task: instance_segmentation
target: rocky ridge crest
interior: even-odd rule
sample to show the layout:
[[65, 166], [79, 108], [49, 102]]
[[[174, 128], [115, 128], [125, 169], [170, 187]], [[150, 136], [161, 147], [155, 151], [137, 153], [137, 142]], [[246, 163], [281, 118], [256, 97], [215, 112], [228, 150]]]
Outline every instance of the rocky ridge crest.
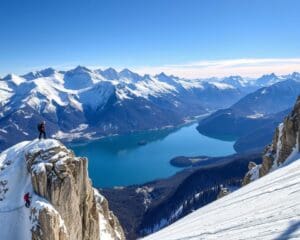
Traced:
[[252, 162], [249, 163], [249, 170], [245, 176], [243, 182], [243, 186], [265, 175], [281, 166], [287, 164], [295, 158], [299, 152], [299, 144], [300, 122], [300, 96], [299, 96], [294, 107], [292, 111], [277, 128], [276, 130], [271, 144], [267, 146], [264, 152], [262, 164], [258, 165]]

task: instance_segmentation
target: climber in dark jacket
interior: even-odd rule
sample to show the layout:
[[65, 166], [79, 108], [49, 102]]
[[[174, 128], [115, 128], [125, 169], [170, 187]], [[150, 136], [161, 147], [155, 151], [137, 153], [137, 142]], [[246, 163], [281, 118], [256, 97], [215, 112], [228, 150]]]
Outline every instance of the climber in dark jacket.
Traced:
[[30, 202], [31, 197], [28, 191], [24, 196], [25, 205], [28, 209], [30, 207], [31, 201]]
[[45, 121], [41, 122], [39, 125], [38, 123], [39, 138], [40, 140], [43, 136], [44, 139], [46, 139], [46, 134], [45, 125]]

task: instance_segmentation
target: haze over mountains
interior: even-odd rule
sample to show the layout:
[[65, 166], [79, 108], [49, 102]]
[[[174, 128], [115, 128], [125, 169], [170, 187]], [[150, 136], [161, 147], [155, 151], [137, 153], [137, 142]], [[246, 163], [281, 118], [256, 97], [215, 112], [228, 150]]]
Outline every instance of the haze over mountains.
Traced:
[[289, 81], [299, 81], [299, 73], [294, 73], [286, 76], [266, 75], [255, 81], [236, 76], [229, 77], [222, 79], [185, 79], [173, 76], [169, 76], [163, 73], [154, 76], [146, 75], [142, 76], [127, 69], [119, 72], [112, 68], [104, 70], [91, 70], [85, 67], [79, 66], [74, 69], [67, 71], [59, 71], [49, 68], [19, 76], [11, 74], [0, 80], [0, 149], [5, 148], [19, 141], [36, 137], [36, 124], [43, 119], [47, 121], [47, 128], [50, 135], [56, 138], [70, 141], [71, 140], [91, 139], [107, 135], [127, 133], [132, 131], [153, 129], [176, 125], [180, 124], [193, 117], [230, 106], [246, 95], [262, 86], [266, 86], [289, 79]]
[[236, 103], [231, 106], [231, 107], [217, 111], [199, 123], [198, 130], [205, 135], [223, 138], [227, 138], [238, 139], [235, 145], [235, 149], [238, 151], [261, 149], [270, 141], [274, 131], [274, 129], [283, 119], [290, 110], [300, 91], [300, 87], [299, 74], [294, 73], [284, 78], [281, 77], [281, 81], [275, 80], [274, 81], [275, 75], [265, 76], [257, 80], [259, 84], [263, 83], [266, 84], [266, 79], [268, 79], [271, 84], [261, 88], [245, 96]]

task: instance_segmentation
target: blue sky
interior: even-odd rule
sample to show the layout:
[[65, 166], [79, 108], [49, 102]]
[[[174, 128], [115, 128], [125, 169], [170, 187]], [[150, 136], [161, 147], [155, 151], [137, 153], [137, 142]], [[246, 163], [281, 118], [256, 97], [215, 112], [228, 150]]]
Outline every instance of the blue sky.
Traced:
[[[236, 67], [246, 63], [246, 67], [252, 66], [251, 72], [244, 68], [241, 74], [248, 75], [269, 71], [273, 69], [279, 73], [287, 71], [300, 69], [300, 1], [294, 0], [113, 0], [1, 0], [0, 7], [0, 75], [4, 75], [10, 72], [23, 73], [33, 70], [51, 66], [61, 69], [70, 68], [80, 64], [92, 67], [101, 67], [110, 66], [118, 68], [128, 67], [140, 72], [155, 72], [160, 70], [185, 76], [226, 75], [240, 71], [232, 67], [223, 72], [219, 69], [224, 67], [224, 63], [234, 60]], [[257, 71], [252, 67], [257, 65], [261, 68]], [[210, 67], [208, 72], [205, 66], [208, 62]], [[213, 65], [217, 65], [221, 68], [214, 70]]]

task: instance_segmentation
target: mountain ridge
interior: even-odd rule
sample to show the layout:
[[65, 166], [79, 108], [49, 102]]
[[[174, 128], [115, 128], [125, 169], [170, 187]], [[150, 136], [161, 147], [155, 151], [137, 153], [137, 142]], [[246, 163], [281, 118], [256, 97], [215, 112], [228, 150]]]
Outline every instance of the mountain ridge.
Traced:
[[[66, 71], [60, 71], [50, 68], [26, 74], [21, 76], [9, 75], [0, 81], [0, 149], [4, 149], [21, 140], [36, 137], [35, 127], [41, 120], [46, 120], [47, 124], [48, 135], [65, 141], [85, 139], [89, 140], [113, 134], [122, 134], [134, 131], [146, 130], [168, 126], [174, 126], [184, 123], [186, 119], [206, 113], [211, 110], [230, 104], [244, 95], [239, 89], [228, 87], [219, 87], [215, 84], [203, 83], [199, 80], [192, 81], [162, 74], [155, 76], [146, 75], [142, 76], [127, 69], [118, 72], [112, 68], [104, 70], [92, 70], [82, 66]], [[216, 101], [216, 96], [224, 101]]]
[[300, 131], [300, 98], [299, 96], [292, 111], [277, 128], [272, 143], [267, 146], [263, 156], [263, 160], [262, 164], [257, 164], [251, 161], [248, 166], [249, 170], [244, 177], [243, 183], [245, 186], [229, 194], [225, 188], [223, 197], [197, 210], [167, 227], [155, 233], [144, 238], [149, 240], [160, 239], [172, 240], [187, 239], [274, 239], [300, 239], [300, 205], [297, 203], [300, 196], [300, 177], [299, 179], [300, 168], [299, 135]]
[[[6, 150], [0, 154], [0, 221], [1, 225], [0, 238], [20, 240], [26, 239], [39, 240], [98, 240], [117, 239], [121, 240], [125, 239], [122, 228], [117, 219], [109, 209], [107, 201], [97, 190], [93, 188], [87, 172], [87, 158], [76, 157], [73, 152], [68, 149], [57, 140], [48, 139], [40, 141], [38, 140], [21, 142]], [[30, 192], [31, 203], [28, 209], [24, 205], [23, 195]]]

